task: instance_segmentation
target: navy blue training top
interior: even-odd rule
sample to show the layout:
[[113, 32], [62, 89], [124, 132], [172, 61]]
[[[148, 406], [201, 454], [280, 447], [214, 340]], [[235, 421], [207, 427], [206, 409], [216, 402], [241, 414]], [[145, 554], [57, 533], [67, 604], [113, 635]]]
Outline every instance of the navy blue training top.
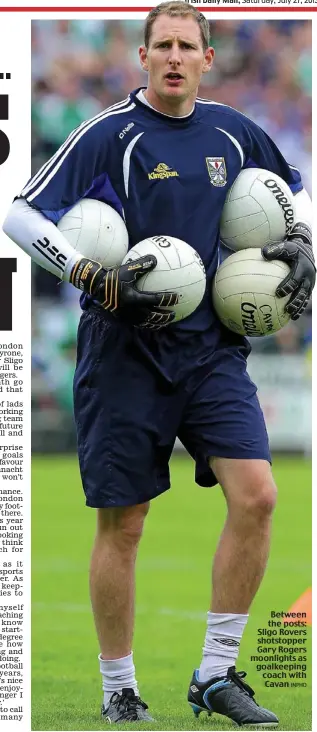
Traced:
[[[26, 200], [56, 224], [65, 213], [84, 197], [95, 198], [111, 205], [124, 217], [128, 230], [130, 248], [147, 237], [158, 235], [170, 235], [184, 240], [197, 250], [205, 265], [207, 276], [206, 294], [200, 306], [189, 318], [169, 327], [183, 339], [186, 332], [205, 332], [208, 347], [214, 348], [223, 328], [213, 310], [210, 295], [210, 284], [218, 266], [219, 250], [219, 225], [226, 194], [242, 168], [257, 167], [267, 169], [281, 176], [295, 193], [303, 188], [299, 171], [288, 164], [272, 140], [258, 125], [233, 107], [198, 98], [193, 111], [189, 116], [181, 118], [167, 116], [148, 107], [138, 96], [139, 88], [125, 100], [105, 110], [73, 131], [61, 147], [27, 186]], [[82, 299], [83, 308], [90, 304], [85, 295]], [[156, 338], [162, 338], [162, 331], [156, 334]]]

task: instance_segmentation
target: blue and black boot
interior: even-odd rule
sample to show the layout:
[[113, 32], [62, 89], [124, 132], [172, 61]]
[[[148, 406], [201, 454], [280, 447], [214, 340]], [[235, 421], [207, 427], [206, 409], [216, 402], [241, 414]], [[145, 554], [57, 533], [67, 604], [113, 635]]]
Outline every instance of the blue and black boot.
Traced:
[[195, 670], [190, 684], [188, 695], [188, 701], [193, 710], [196, 717], [203, 711], [207, 712], [209, 716], [214, 712], [228, 717], [239, 726], [246, 725], [253, 725], [266, 727], [270, 727], [278, 725], [279, 721], [275, 714], [268, 710], [258, 705], [254, 698], [254, 692], [252, 688], [242, 680], [247, 676], [245, 671], [237, 672], [235, 666], [228, 668], [227, 677], [215, 677], [205, 682], [199, 682], [198, 670]]

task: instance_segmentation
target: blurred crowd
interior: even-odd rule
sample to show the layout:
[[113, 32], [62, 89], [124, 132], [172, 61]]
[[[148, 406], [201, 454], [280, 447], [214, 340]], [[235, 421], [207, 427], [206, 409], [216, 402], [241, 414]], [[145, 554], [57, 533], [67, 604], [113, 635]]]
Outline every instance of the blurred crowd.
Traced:
[[[203, 77], [200, 95], [235, 107], [251, 117], [271, 135], [289, 162], [300, 166], [307, 191], [311, 191], [311, 96], [312, 92], [311, 21], [285, 20], [255, 20], [223, 20], [210, 23], [211, 42], [216, 51], [215, 62], [212, 71]], [[33, 128], [33, 170], [37, 169], [56, 149], [75, 126], [112, 104], [125, 98], [130, 90], [146, 84], [146, 75], [140, 68], [137, 51], [142, 42], [143, 21], [103, 20], [50, 20], [32, 22]]]
[[[237, 108], [256, 121], [274, 140], [288, 161], [300, 168], [305, 187], [311, 193], [312, 162], [311, 157], [312, 27], [311, 20], [215, 20], [210, 23], [211, 42], [216, 52], [213, 70], [203, 78], [199, 95]], [[143, 20], [63, 20], [37, 20], [32, 22], [32, 81], [33, 87], [32, 122], [32, 170], [33, 174], [52, 155], [74, 127], [112, 104], [125, 98], [132, 89], [146, 85], [146, 74], [140, 69], [137, 50], [142, 43]], [[74, 364], [76, 329], [79, 315], [78, 292], [69, 285], [61, 284], [51, 275], [36, 266], [33, 273], [34, 322], [33, 348], [34, 358], [33, 364], [38, 383], [42, 380], [49, 385], [52, 399], [57, 399], [68, 412], [71, 408], [71, 381]], [[291, 323], [276, 335], [269, 338], [253, 339], [253, 346], [256, 351], [292, 353], [305, 350], [309, 358], [311, 338], [311, 318], [309, 313], [295, 324]], [[54, 370], [49, 366], [54, 355]]]

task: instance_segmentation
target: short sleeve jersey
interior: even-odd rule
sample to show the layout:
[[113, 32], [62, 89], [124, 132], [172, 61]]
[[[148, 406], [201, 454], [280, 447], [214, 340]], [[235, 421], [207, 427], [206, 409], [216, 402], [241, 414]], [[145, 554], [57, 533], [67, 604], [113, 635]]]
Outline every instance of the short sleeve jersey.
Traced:
[[221, 215], [227, 192], [242, 168], [253, 167], [264, 168], [276, 173], [286, 181], [294, 193], [302, 189], [299, 171], [287, 163], [276, 145], [258, 125], [233, 107], [198, 98], [193, 111], [188, 117], [178, 118], [162, 114], [145, 105], [137, 88], [122, 102], [115, 105], [82, 124], [72, 132], [57, 152], [27, 184], [21, 195], [49, 219], [56, 224], [66, 212], [84, 197], [95, 198], [111, 205], [124, 217], [128, 230], [130, 248], [147, 237], [158, 235], [170, 235], [186, 241], [198, 252], [204, 263], [207, 275], [206, 294], [199, 308], [188, 318], [170, 327], [179, 331], [209, 331], [212, 346], [213, 335], [221, 326], [213, 310], [210, 296], [211, 284], [219, 262], [219, 228]]

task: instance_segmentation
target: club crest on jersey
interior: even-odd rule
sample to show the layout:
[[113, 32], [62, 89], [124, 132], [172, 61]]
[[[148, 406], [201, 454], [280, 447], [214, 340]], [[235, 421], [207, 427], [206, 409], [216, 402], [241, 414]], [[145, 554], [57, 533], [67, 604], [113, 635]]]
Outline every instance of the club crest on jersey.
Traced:
[[163, 163], [159, 163], [152, 173], [149, 173], [148, 176], [149, 180], [162, 180], [167, 179], [173, 177], [178, 177], [179, 173], [176, 171], [171, 169], [167, 164]]
[[227, 174], [225, 160], [223, 157], [207, 157], [206, 162], [208, 171], [212, 185], [218, 187], [222, 187], [226, 185], [227, 181]]

